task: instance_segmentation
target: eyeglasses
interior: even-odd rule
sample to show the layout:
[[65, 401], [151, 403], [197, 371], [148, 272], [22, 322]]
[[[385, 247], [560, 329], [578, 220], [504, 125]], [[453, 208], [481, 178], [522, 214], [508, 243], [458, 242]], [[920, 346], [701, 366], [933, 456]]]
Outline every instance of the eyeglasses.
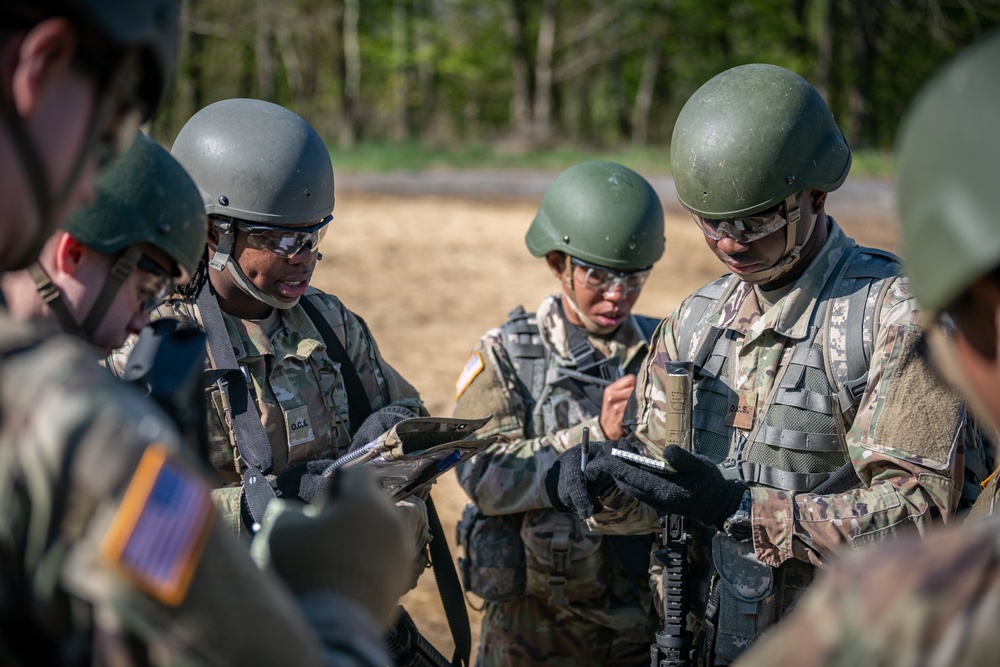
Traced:
[[724, 236], [728, 236], [738, 243], [743, 244], [752, 243], [781, 229], [788, 224], [787, 205], [787, 200], [776, 206], [754, 215], [742, 218], [724, 219], [713, 219], [703, 218], [693, 213], [692, 216], [705, 235], [714, 240], [718, 241]]
[[290, 258], [302, 251], [307, 245], [312, 250], [316, 250], [323, 239], [328, 229], [328, 224], [334, 219], [331, 214], [313, 225], [304, 227], [294, 227], [259, 224], [242, 221], [236, 221], [238, 229], [248, 234], [247, 243], [249, 247], [270, 252], [281, 257]]
[[144, 312], [151, 312], [161, 305], [174, 290], [175, 285], [172, 273], [146, 254], [141, 254], [135, 266], [143, 273], [139, 276], [139, 292], [141, 300], [141, 307]]
[[650, 273], [650, 268], [633, 271], [618, 271], [596, 265], [571, 257], [570, 260], [572, 265], [585, 271], [583, 282], [587, 287], [595, 291], [603, 293], [610, 292], [620, 286], [627, 293], [636, 292], [642, 288]]

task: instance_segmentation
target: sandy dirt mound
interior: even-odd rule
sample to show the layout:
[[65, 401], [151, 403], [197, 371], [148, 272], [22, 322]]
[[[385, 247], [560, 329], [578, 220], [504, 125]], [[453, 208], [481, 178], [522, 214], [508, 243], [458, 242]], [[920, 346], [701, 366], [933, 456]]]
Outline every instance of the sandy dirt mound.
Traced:
[[[533, 310], [545, 295], [559, 287], [541, 260], [531, 256], [522, 241], [538, 204], [538, 199], [499, 200], [398, 196], [338, 191], [335, 219], [322, 247], [324, 255], [312, 284], [339, 296], [346, 305], [368, 322], [386, 359], [419, 389], [432, 415], [450, 415], [454, 405], [455, 383], [474, 343], [486, 330], [503, 322], [507, 310], [519, 304]], [[686, 215], [667, 214], [665, 256], [654, 269], [635, 310], [646, 315], [664, 317], [690, 292], [725, 272], [705, 245], [702, 234]], [[431, 571], [402, 602], [429, 640], [450, 658], [453, 645]], [[892, 221], [881, 215], [878, 219], [838, 218], [838, 222], [860, 243], [896, 251]], [[454, 527], [466, 498], [451, 472], [436, 485], [433, 495], [454, 557]], [[474, 647], [478, 638], [479, 613], [469, 606]], [[836, 215], [836, 194], [827, 207]]]

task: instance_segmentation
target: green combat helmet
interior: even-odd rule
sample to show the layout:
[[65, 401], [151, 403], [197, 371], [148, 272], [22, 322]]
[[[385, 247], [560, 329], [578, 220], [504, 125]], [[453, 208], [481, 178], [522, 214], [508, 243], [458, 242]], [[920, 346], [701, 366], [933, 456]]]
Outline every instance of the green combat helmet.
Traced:
[[901, 230], [901, 251], [913, 291], [921, 308], [936, 316], [981, 276], [1000, 266], [1000, 218], [996, 194], [1000, 168], [1000, 76], [996, 73], [1000, 58], [1000, 34], [995, 34], [958, 57], [921, 92], [901, 126], [898, 148], [898, 202]]
[[[49, 303], [65, 330], [91, 338], [119, 289], [141, 261], [144, 245], [160, 249], [174, 261], [175, 283], [182, 284], [190, 280], [204, 252], [204, 240], [207, 234], [207, 221], [197, 187], [178, 162], [163, 148], [144, 134], [139, 134], [129, 149], [97, 177], [95, 202], [77, 211], [65, 224], [65, 231], [92, 250], [118, 257], [91, 309], [81, 325], [76, 322], [58, 295]], [[49, 281], [41, 266], [36, 263], [30, 270], [41, 293]]]
[[0, 95], [0, 118], [14, 139], [13, 143], [27, 176], [41, 221], [41, 233], [28, 253], [8, 268], [21, 268], [34, 259], [57, 224], [54, 212], [59, 210], [82, 171], [87, 156], [94, 153], [100, 143], [113, 138], [112, 150], [123, 150], [131, 143], [141, 122], [151, 117], [160, 104], [171, 78], [176, 57], [179, 31], [179, 3], [175, 0], [4, 0], [0, 9], [0, 24], [8, 31], [26, 30], [50, 17], [66, 17], [72, 22], [80, 36], [77, 59], [99, 80], [98, 104], [91, 116], [89, 133], [65, 182], [50, 190], [41, 156], [30, 133], [7, 95]]
[[293, 226], [320, 222], [330, 217], [334, 206], [334, 176], [329, 151], [313, 127], [294, 112], [266, 101], [251, 99], [229, 99], [211, 104], [192, 116], [178, 134], [171, 151], [190, 173], [201, 192], [204, 207], [220, 237], [210, 267], [217, 272], [227, 268], [244, 291], [272, 307], [287, 309], [296, 303], [278, 301], [256, 289], [231, 256], [235, 237], [235, 222], [241, 220], [264, 225]]
[[571, 166], [560, 174], [546, 190], [538, 211], [526, 235], [526, 246], [535, 257], [542, 257], [550, 251], [559, 251], [593, 264], [625, 271], [648, 269], [662, 256], [664, 249], [663, 210], [659, 199], [652, 187], [642, 176], [628, 168], [612, 162], [590, 161]]
[[[842, 185], [851, 167], [851, 151], [828, 106], [813, 86], [800, 76], [784, 68], [767, 64], [748, 64], [722, 72], [703, 84], [682, 107], [673, 131], [671, 145], [671, 167], [680, 203], [695, 215], [711, 219], [727, 219], [743, 217], [769, 209], [805, 190], [834, 191]], [[745, 277], [752, 282], [767, 282], [787, 270], [796, 262], [801, 247], [794, 247], [799, 213], [791, 205], [788, 212], [789, 220], [785, 255], [775, 267]]]

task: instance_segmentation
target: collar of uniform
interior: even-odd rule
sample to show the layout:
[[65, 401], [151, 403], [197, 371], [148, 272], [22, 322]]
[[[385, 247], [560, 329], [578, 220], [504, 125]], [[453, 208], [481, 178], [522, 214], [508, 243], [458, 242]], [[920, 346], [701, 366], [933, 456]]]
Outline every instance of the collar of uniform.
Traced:
[[770, 330], [793, 340], [804, 339], [808, 334], [812, 315], [818, 304], [819, 293], [828, 280], [842, 254], [853, 244], [831, 216], [828, 216], [829, 226], [827, 241], [811, 264], [786, 294], [765, 310], [748, 328], [738, 326], [736, 320], [746, 299], [751, 298], [757, 303], [752, 284], [740, 282], [736, 285], [732, 296], [720, 303], [718, 309], [707, 318], [709, 324], [745, 332], [748, 340], [755, 338]]
[[[536, 312], [539, 333], [545, 344], [564, 362], [562, 365], [567, 366], [572, 362], [566, 330], [567, 323], [560, 313], [560, 296], [550, 295], [544, 299]], [[625, 321], [612, 338], [606, 339], [599, 339], [584, 330], [584, 336], [601, 352], [609, 355], [622, 356], [623, 366], [627, 365], [638, 352], [645, 349], [645, 343], [634, 317], [630, 314], [629, 318]]]

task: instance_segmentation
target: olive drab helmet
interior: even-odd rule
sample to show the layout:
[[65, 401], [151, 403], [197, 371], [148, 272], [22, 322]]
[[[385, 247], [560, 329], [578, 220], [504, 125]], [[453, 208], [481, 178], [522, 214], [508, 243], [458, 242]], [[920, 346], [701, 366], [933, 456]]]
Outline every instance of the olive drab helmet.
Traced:
[[956, 299], [978, 278], [1000, 266], [1000, 220], [996, 194], [1000, 168], [1000, 76], [996, 73], [1000, 58], [1000, 32], [969, 49], [946, 67], [917, 97], [901, 126], [898, 145], [898, 205], [901, 229], [901, 249], [909, 282], [920, 306], [934, 316]]
[[[91, 204], [76, 211], [63, 227], [70, 235], [93, 250], [116, 257], [116, 261], [90, 311], [81, 323], [77, 323], [58, 297], [49, 303], [65, 330], [81, 334], [88, 338], [92, 337], [119, 289], [135, 269], [145, 245], [158, 248], [174, 261], [175, 284], [182, 284], [191, 279], [205, 250], [207, 220], [197, 187], [181, 165], [161, 146], [141, 132], [128, 150], [99, 175], [96, 181], [96, 196]], [[45, 291], [48, 281], [41, 264], [31, 266], [31, 273], [40, 291]]]
[[542, 257], [551, 251], [558, 251], [597, 265], [626, 271], [650, 268], [662, 256], [664, 249], [664, 233], [663, 210], [658, 196], [647, 180], [629, 168], [611, 162], [591, 161], [577, 164], [563, 171], [546, 190], [538, 211], [526, 235], [526, 246], [535, 257]]
[[802, 249], [795, 244], [799, 216], [792, 197], [805, 190], [834, 191], [844, 183], [852, 163], [851, 151], [828, 106], [815, 88], [800, 76], [784, 68], [768, 64], [748, 64], [724, 71], [703, 84], [684, 105], [674, 126], [670, 148], [671, 169], [680, 203], [696, 216], [712, 219], [729, 219], [749, 216], [787, 201], [789, 218], [785, 254], [776, 266], [744, 277], [751, 282], [766, 282], [791, 268]]
[[[662, 255], [664, 250], [664, 217], [661, 203], [656, 193], [647, 180], [634, 171], [616, 163], [601, 161], [590, 161], [577, 164], [563, 171], [547, 189], [525, 238], [528, 249], [537, 258], [555, 251], [595, 265], [627, 272], [649, 269]], [[608, 332], [586, 315], [576, 302], [577, 298], [570, 261], [565, 261], [563, 279], [565, 283], [563, 303], [573, 310], [588, 331], [601, 334]]]
[[116, 149], [123, 149], [131, 142], [141, 122], [151, 117], [158, 107], [170, 82], [177, 54], [180, 6], [178, 0], [4, 0], [0, 9], [0, 25], [13, 31], [25, 30], [50, 17], [67, 17], [81, 35], [78, 50], [82, 61], [91, 63], [99, 84], [98, 100], [91, 116], [89, 133], [65, 181], [51, 189], [45, 178], [46, 168], [33, 138], [6, 94], [0, 94], [0, 118], [14, 139], [12, 143], [19, 156], [29, 183], [41, 223], [39, 236], [34, 245], [17, 263], [22, 267], [33, 260], [58, 223], [55, 214], [62, 206], [82, 172], [86, 158], [110, 135], [118, 138]]
[[200, 190], [205, 209], [219, 238], [210, 267], [214, 270], [228, 269], [242, 289], [255, 298], [273, 307], [287, 309], [297, 303], [279, 301], [257, 290], [231, 256], [235, 237], [235, 221], [241, 220], [259, 224], [289, 226], [315, 223], [330, 216], [334, 207], [334, 177], [330, 155], [322, 139], [311, 125], [294, 112], [269, 102], [253, 99], [229, 99], [212, 104], [199, 111], [182, 127], [170, 151], [189, 172]]

